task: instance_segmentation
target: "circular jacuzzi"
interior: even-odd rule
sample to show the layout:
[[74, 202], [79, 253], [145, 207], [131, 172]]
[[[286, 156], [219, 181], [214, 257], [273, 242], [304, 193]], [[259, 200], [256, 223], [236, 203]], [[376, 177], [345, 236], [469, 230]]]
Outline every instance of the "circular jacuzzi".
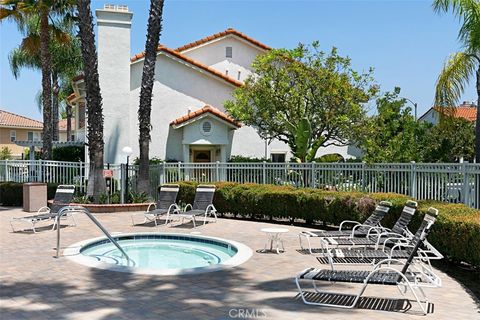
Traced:
[[112, 236], [128, 256], [128, 260], [117, 247], [105, 237], [91, 239], [73, 244], [64, 251], [64, 255], [75, 262], [91, 267], [115, 271], [137, 273], [142, 274], [173, 275], [209, 272], [240, 265], [251, 257], [252, 251], [249, 247], [234, 241], [213, 237], [188, 234], [158, 233], [127, 233]]

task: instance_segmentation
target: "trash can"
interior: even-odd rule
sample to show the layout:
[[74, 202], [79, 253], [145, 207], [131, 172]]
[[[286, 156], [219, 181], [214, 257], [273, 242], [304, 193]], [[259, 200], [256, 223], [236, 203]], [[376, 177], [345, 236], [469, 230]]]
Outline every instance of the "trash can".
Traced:
[[47, 183], [23, 183], [23, 210], [27, 212], [36, 212], [42, 207], [47, 206]]

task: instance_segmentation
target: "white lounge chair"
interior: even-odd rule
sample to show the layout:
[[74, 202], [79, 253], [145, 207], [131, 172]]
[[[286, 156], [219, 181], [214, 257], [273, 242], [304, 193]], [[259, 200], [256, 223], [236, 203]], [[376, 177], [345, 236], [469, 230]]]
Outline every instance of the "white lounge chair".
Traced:
[[[149, 221], [154, 221], [156, 227], [157, 225], [157, 219], [162, 216], [166, 214], [166, 220], [165, 224], [168, 224], [172, 214], [176, 214], [180, 212], [180, 209], [176, 203], [177, 196], [179, 191], [179, 185], [168, 185], [166, 184], [161, 186], [158, 195], [158, 199], [156, 203], [151, 203], [145, 212], [140, 214], [144, 215], [144, 219], [143, 224]], [[139, 214], [133, 214], [131, 217], [132, 221], [132, 225], [135, 225], [134, 217]]]
[[[24, 216], [24, 217], [13, 218], [10, 220], [10, 224], [14, 232], [19, 231], [24, 231], [30, 229], [35, 233], [36, 233], [35, 225], [40, 222], [47, 222], [53, 220], [52, 230], [54, 230], [57, 224], [57, 220], [56, 218], [58, 213], [62, 208], [66, 207], [70, 208], [70, 204], [72, 201], [75, 190], [75, 186], [71, 185], [59, 185], [56, 190], [55, 196], [52, 204], [50, 208], [47, 206], [40, 208], [35, 215]], [[30, 224], [31, 228], [16, 230], [15, 231], [14, 224], [19, 222], [26, 223]], [[70, 217], [73, 221], [73, 226], [76, 226], [76, 222], [73, 214], [74, 210], [68, 210], [67, 208], [67, 213], [63, 216], [67, 218]]]
[[196, 226], [196, 216], [204, 216], [204, 225], [208, 215], [213, 215], [215, 219], [215, 223], [217, 220], [216, 209], [213, 204], [213, 200], [216, 187], [213, 185], [198, 185], [196, 189], [195, 197], [193, 205], [188, 203], [184, 210], [177, 215], [183, 219], [186, 218], [192, 220], [195, 228]]

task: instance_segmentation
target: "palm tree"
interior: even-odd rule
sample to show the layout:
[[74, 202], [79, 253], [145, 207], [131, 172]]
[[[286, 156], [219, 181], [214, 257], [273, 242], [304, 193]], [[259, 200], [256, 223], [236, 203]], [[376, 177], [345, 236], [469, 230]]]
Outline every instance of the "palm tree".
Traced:
[[[51, 78], [51, 57], [49, 48], [50, 40], [50, 20], [57, 15], [65, 14], [71, 7], [71, 2], [68, 0], [57, 1], [47, 0], [0, 0], [0, 20], [9, 19], [15, 21], [20, 29], [24, 27], [28, 17], [37, 16], [39, 19], [39, 37], [40, 59], [42, 78], [42, 91], [44, 95], [44, 99], [42, 99], [43, 111], [43, 120], [44, 124], [43, 131], [43, 150], [42, 159], [50, 159], [52, 155], [52, 123], [51, 114], [52, 100], [51, 95], [52, 91]], [[33, 39], [24, 38], [22, 42], [33, 40]]]
[[148, 23], [146, 44], [140, 95], [140, 102], [138, 111], [139, 125], [139, 151], [140, 155], [139, 159], [138, 192], [150, 193], [149, 172], [149, 146], [151, 139], [150, 133], [151, 127], [151, 103], [157, 52], [162, 25], [162, 16], [164, 0], [151, 0]]
[[462, 25], [459, 31], [458, 37], [463, 46], [463, 51], [452, 54], [446, 62], [441, 73], [438, 78], [436, 87], [435, 102], [438, 106], [449, 107], [454, 106], [458, 104], [466, 86], [472, 78], [476, 78], [477, 102], [477, 116], [475, 130], [476, 134], [475, 145], [475, 154], [476, 162], [480, 164], [480, 2], [477, 0], [434, 0], [433, 5], [433, 9], [437, 12], [451, 12], [460, 19]]
[[[52, 133], [53, 141], [59, 141], [59, 129], [58, 125], [59, 113], [59, 106], [65, 103], [66, 96], [61, 94], [67, 90], [72, 91], [71, 86], [71, 79], [79, 73], [82, 69], [82, 63], [79, 40], [75, 37], [73, 25], [68, 17], [58, 22], [57, 27], [51, 27], [50, 45], [52, 78], [51, 81], [53, 86], [52, 95]], [[24, 29], [25, 39], [28, 39], [12, 50], [9, 55], [10, 67], [15, 78], [19, 77], [21, 69], [26, 68], [37, 70], [41, 70], [41, 64], [39, 51], [37, 50], [39, 37], [38, 18], [37, 16], [26, 17]], [[42, 109], [43, 99], [43, 94], [41, 90], [36, 99], [40, 110]]]
[[97, 54], [95, 44], [95, 37], [93, 27], [93, 20], [90, 7], [90, 0], [77, 0], [78, 18], [79, 34], [80, 38], [84, 69], [88, 123], [88, 146], [90, 161], [90, 168], [87, 193], [94, 196], [95, 202], [98, 202], [101, 194], [105, 192], [106, 188], [105, 181], [103, 177], [104, 159], [103, 122], [102, 100], [99, 82]]

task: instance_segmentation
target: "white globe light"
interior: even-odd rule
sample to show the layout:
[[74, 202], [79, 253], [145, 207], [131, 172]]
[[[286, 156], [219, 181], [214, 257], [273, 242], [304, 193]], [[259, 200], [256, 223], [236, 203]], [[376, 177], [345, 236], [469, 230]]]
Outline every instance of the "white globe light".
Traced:
[[123, 147], [122, 152], [126, 155], [128, 156], [132, 154], [133, 152], [132, 148], [128, 146], [124, 146], [126, 147]]

